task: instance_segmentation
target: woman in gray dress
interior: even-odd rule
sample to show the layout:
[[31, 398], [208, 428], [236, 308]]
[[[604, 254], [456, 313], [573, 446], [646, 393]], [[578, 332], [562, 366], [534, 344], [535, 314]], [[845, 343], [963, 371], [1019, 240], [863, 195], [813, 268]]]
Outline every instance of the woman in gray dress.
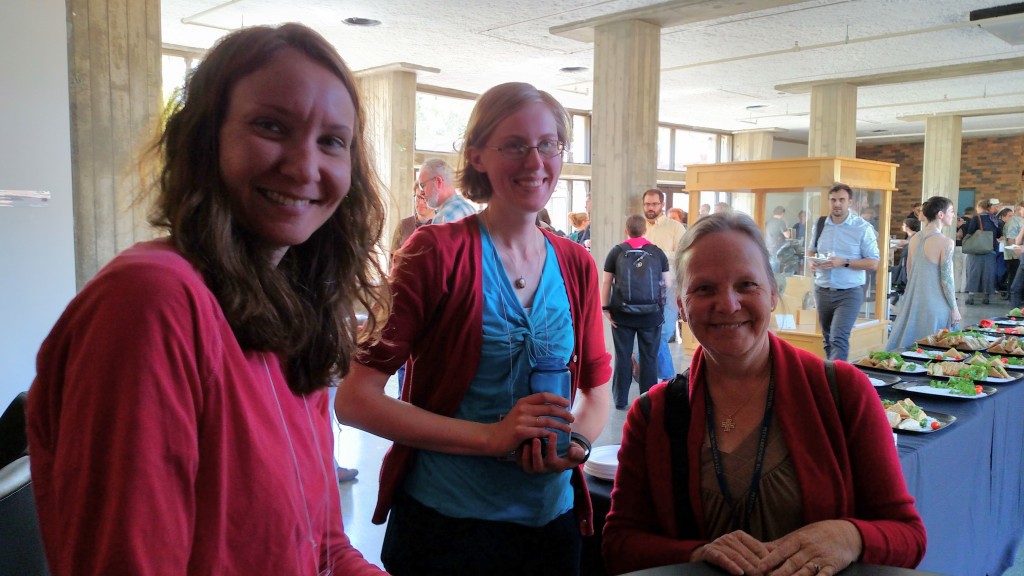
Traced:
[[954, 241], [942, 234], [942, 226], [952, 226], [956, 214], [951, 201], [945, 197], [933, 196], [924, 203], [923, 211], [927, 224], [909, 242], [906, 248], [908, 252], [907, 263], [908, 276], [906, 289], [886, 347], [890, 351], [901, 349], [912, 345], [917, 340], [944, 328], [950, 328], [958, 324], [961, 317], [955, 296], [952, 261]]

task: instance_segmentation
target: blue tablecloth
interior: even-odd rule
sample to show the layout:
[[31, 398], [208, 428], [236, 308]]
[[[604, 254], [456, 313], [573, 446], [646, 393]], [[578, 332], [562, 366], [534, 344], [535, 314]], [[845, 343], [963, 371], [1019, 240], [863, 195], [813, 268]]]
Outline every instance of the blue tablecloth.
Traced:
[[886, 387], [878, 389], [880, 397], [891, 399], [910, 397], [927, 411], [936, 411], [956, 416], [957, 422], [945, 429], [929, 434], [900, 433], [898, 439], [898, 452], [910, 493], [915, 497], [928, 534], [927, 554], [919, 567], [924, 570], [956, 575], [1000, 576], [1011, 563], [1015, 547], [1024, 535], [1024, 381], [1019, 379], [1011, 383], [993, 384], [999, 391], [991, 397], [974, 400], [949, 399], [911, 394]]
[[[994, 386], [999, 390], [990, 398], [963, 400], [917, 395], [885, 387], [876, 389], [881, 397], [894, 400], [909, 397], [925, 409], [955, 416], [958, 421], [945, 429], [926, 434], [898, 433], [898, 452], [910, 493], [914, 496], [928, 533], [927, 551], [919, 570], [959, 576], [1000, 576], [1011, 563], [1016, 545], [1024, 536], [1024, 379]], [[600, 530], [604, 519], [599, 514], [607, 511], [612, 483], [588, 475], [595, 511], [596, 528]], [[585, 544], [591, 558], [600, 545], [598, 537]]]

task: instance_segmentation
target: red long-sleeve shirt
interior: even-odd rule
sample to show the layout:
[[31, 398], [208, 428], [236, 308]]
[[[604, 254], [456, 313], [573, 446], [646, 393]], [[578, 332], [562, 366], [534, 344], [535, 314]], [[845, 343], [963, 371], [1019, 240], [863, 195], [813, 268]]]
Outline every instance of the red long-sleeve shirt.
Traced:
[[34, 489], [50, 571], [55, 575], [310, 575], [333, 563], [335, 574], [371, 575], [383, 573], [363, 559], [344, 533], [332, 455], [333, 441], [326, 389], [301, 397], [290, 392], [276, 355], [241, 349], [217, 302], [196, 270], [164, 241], [137, 244], [114, 259], [72, 301], [39, 351], [37, 379], [29, 391], [28, 428]]

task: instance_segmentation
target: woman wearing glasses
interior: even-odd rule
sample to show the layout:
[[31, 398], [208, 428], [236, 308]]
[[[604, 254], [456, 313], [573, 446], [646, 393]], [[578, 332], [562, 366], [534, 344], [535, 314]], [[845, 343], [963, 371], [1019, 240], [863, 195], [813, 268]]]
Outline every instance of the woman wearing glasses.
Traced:
[[[483, 212], [454, 223], [420, 228], [397, 255], [391, 278], [394, 310], [380, 342], [361, 351], [339, 390], [336, 406], [341, 421], [396, 441], [383, 463], [375, 523], [383, 523], [390, 513], [381, 559], [391, 574], [578, 574], [581, 536], [592, 534], [590, 504], [580, 469], [589, 454], [589, 441], [602, 431], [608, 414], [608, 394], [603, 386], [610, 376], [610, 357], [604, 346], [597, 272], [593, 260], [580, 245], [541, 231], [535, 224], [537, 213], [545, 206], [559, 178], [569, 122], [565, 109], [549, 95], [527, 84], [511, 83], [494, 87], [478, 99], [466, 130], [459, 184], [468, 199], [489, 204]], [[569, 372], [563, 393], [537, 392], [548, 361]], [[402, 402], [383, 394], [388, 376], [411, 357]]]

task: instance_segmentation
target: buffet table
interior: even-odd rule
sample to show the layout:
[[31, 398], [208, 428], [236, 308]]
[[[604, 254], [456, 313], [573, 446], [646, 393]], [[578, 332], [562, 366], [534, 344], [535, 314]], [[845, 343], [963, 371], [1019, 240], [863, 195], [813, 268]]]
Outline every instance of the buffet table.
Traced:
[[[1024, 536], [1024, 378], [1009, 383], [993, 384], [998, 391], [990, 397], [971, 400], [916, 395], [886, 387], [877, 388], [880, 397], [892, 400], [910, 397], [926, 411], [930, 410], [955, 416], [957, 421], [945, 428], [931, 433], [898, 432], [897, 448], [909, 491], [915, 498], [927, 531], [928, 546], [919, 570], [958, 576], [999, 576], [1011, 563], [1016, 545]], [[612, 482], [587, 475], [594, 504], [596, 529], [600, 530], [608, 508]], [[593, 566], [593, 553], [600, 547], [599, 537], [585, 541], [585, 551]], [[604, 572], [583, 572], [587, 574], [600, 574]]]

